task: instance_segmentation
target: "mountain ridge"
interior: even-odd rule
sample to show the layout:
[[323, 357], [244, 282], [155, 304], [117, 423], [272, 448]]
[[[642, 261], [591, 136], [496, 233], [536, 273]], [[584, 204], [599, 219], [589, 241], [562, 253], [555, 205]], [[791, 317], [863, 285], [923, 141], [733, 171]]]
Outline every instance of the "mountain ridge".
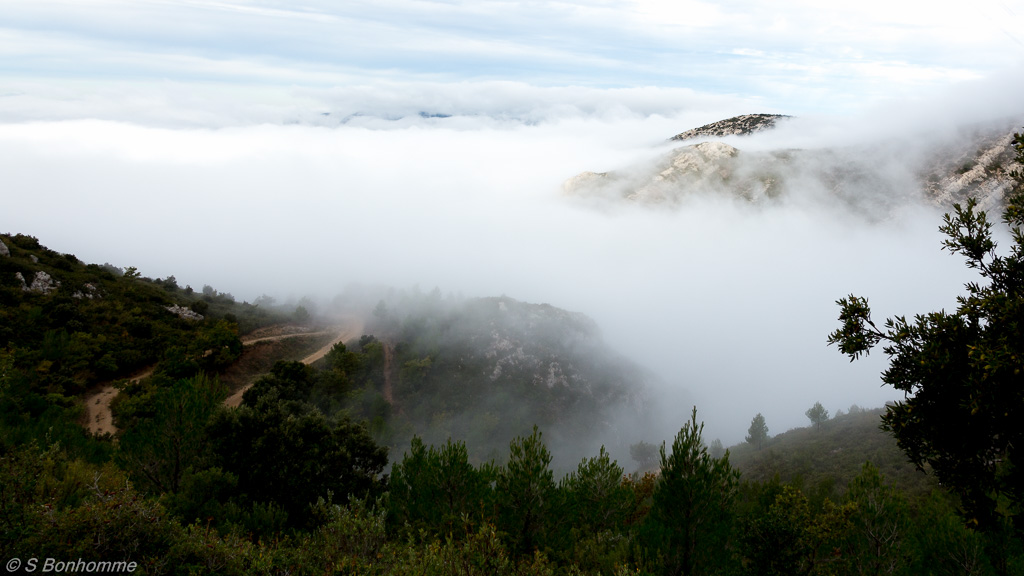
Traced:
[[670, 141], [683, 141], [703, 137], [721, 137], [734, 135], [743, 136], [775, 128], [778, 121], [792, 117], [787, 115], [758, 113], [737, 116], [718, 121], [685, 131], [669, 138]]
[[[701, 195], [732, 197], [756, 203], [779, 202], [798, 193], [836, 199], [860, 212], [883, 218], [901, 204], [917, 201], [947, 209], [974, 196], [983, 210], [998, 210], [1015, 184], [1010, 172], [1021, 167], [1016, 161], [1013, 137], [1020, 122], [1007, 120], [999, 123], [962, 128], [953, 142], [923, 142], [881, 141], [870, 145], [809, 149], [780, 148], [746, 151], [716, 139], [680, 146], [647, 161], [617, 170], [600, 172], [586, 171], [567, 179], [561, 187], [565, 195], [582, 199], [595, 198], [641, 204], [677, 207], [690, 196]], [[784, 115], [753, 114], [730, 118], [677, 134], [670, 141], [711, 138], [769, 132]]]

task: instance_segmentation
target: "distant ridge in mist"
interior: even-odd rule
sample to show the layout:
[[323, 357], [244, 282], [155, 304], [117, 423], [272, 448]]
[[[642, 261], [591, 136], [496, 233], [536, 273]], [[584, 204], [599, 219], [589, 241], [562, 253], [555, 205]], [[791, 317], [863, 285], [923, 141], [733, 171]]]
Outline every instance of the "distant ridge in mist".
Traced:
[[712, 123], [680, 133], [670, 138], [671, 141], [682, 141], [702, 137], [721, 137], [733, 135], [747, 135], [774, 128], [778, 120], [792, 117], [787, 115], [771, 114], [749, 114], [734, 117]]
[[983, 210], [998, 210], [1015, 181], [1009, 175], [1017, 167], [1012, 141], [1018, 121], [1013, 119], [947, 129], [945, 134], [926, 132], [884, 137], [858, 145], [819, 144], [795, 148], [786, 140], [820, 128], [812, 123], [788, 124], [784, 134], [764, 134], [747, 149], [736, 148], [736, 140], [718, 141], [713, 139], [752, 135], [774, 129], [782, 115], [756, 114], [734, 117], [680, 133], [669, 140], [680, 141], [700, 138], [706, 141], [679, 147], [644, 162], [612, 171], [580, 173], [563, 183], [563, 191], [569, 196], [606, 201], [626, 201], [646, 205], [676, 207], [696, 197], [716, 197], [743, 200], [754, 204], [801, 203], [805, 205], [829, 206], [876, 221], [890, 217], [898, 208], [915, 203], [947, 209], [974, 196]]

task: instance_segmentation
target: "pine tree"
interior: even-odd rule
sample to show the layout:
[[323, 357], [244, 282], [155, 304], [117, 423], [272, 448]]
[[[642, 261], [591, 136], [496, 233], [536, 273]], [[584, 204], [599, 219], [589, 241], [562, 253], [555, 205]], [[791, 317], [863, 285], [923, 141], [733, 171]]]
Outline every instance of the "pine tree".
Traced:
[[752, 420], [751, 424], [748, 430], [748, 434], [745, 439], [749, 444], [758, 446], [757, 447], [759, 451], [762, 447], [764, 442], [768, 437], [768, 428], [762, 414], [758, 413]]
[[829, 420], [830, 416], [828, 410], [824, 408], [820, 402], [816, 402], [813, 406], [806, 411], [805, 414], [814, 425], [815, 425], [816, 429], [820, 429], [821, 424]]
[[666, 453], [665, 444], [661, 448], [661, 477], [655, 489], [650, 519], [656, 544], [664, 559], [667, 574], [692, 574], [706, 572], [711, 566], [721, 566], [722, 559], [718, 557], [726, 548], [732, 525], [732, 505], [737, 495], [739, 475], [730, 465], [728, 452], [720, 459], [711, 457], [702, 439], [703, 423], [698, 424], [695, 406], [690, 419], [678, 433], [673, 443], [671, 453]]

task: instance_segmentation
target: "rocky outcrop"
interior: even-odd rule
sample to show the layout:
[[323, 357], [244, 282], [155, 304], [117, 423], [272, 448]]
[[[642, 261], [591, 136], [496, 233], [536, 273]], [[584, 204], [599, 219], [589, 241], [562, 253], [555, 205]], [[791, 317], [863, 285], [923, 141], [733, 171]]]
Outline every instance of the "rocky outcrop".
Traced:
[[585, 172], [566, 181], [563, 185], [564, 194], [584, 197], [601, 196], [646, 204], [676, 204], [689, 195], [704, 193], [716, 194], [725, 191], [753, 201], [778, 195], [780, 178], [773, 165], [778, 159], [771, 155], [759, 154], [742, 154], [737, 148], [721, 142], [704, 142], [675, 149], [648, 166], [620, 171], [599, 173]]
[[597, 173], [586, 171], [567, 179], [562, 186], [564, 192], [571, 195], [581, 191], [591, 190], [601, 188], [615, 178], [608, 172]]
[[203, 320], [204, 316], [188, 308], [176, 305], [165, 308], [170, 312], [186, 320], [199, 321]]
[[90, 283], [83, 284], [82, 290], [75, 291], [72, 295], [73, 298], [80, 299], [92, 299], [100, 297], [96, 286]]
[[988, 211], [997, 210], [1004, 204], [1006, 197], [1017, 184], [1009, 172], [1022, 167], [1015, 162], [1016, 152], [1013, 144], [1014, 134], [1003, 132], [974, 134], [963, 145], [945, 149], [920, 170], [926, 196], [936, 205], [947, 208], [955, 203], [964, 203], [969, 196], [978, 199], [980, 208]]
[[570, 354], [557, 354], [556, 350], [567, 348], [578, 350], [596, 346], [598, 341], [598, 330], [596, 324], [585, 316], [569, 312], [547, 305], [528, 304], [506, 297], [480, 299], [471, 303], [472, 315], [477, 317], [485, 328], [478, 341], [483, 345], [483, 355], [491, 363], [490, 380], [495, 381], [512, 373], [523, 375], [534, 383], [548, 388], [580, 384], [583, 379], [572, 364]]
[[757, 132], [774, 128], [777, 122], [781, 119], [789, 118], [789, 116], [772, 114], [748, 114], [723, 120], [685, 131], [670, 138], [670, 140], [681, 141], [704, 137], [717, 138], [734, 135], [747, 135]]
[[[712, 141], [676, 148], [646, 164], [615, 171], [582, 173], [564, 182], [563, 191], [570, 196], [656, 205], [677, 205], [690, 196], [701, 194], [733, 197], [755, 202], [773, 201], [797, 192], [805, 197], [834, 198], [852, 210], [874, 218], [885, 218], [900, 203], [925, 201], [946, 209], [971, 197], [977, 198], [982, 209], [998, 211], [1016, 183], [1010, 174], [1017, 168], [1012, 129], [1019, 122], [1009, 121], [961, 131], [948, 145], [933, 143], [926, 138], [903, 142], [892, 141], [848, 148], [792, 149], [746, 152], [721, 142]], [[750, 114], [681, 133], [676, 139], [731, 133], [736, 134], [768, 129], [779, 116]]]
[[43, 271], [37, 271], [34, 276], [31, 284], [27, 284], [23, 275], [19, 272], [15, 272], [15, 277], [21, 284], [22, 290], [26, 292], [31, 292], [43, 294], [48, 294], [55, 291], [59, 288], [60, 282], [55, 280], [47, 273]]
[[651, 178], [649, 182], [641, 186], [627, 196], [628, 199], [646, 202], [661, 202], [674, 199], [674, 191], [682, 189], [706, 188], [720, 186], [726, 182], [734, 171], [733, 160], [740, 153], [736, 148], [720, 142], [707, 142], [674, 150], [667, 165]]
[[1, 241], [0, 242], [0, 257], [10, 257], [10, 251], [8, 247]]

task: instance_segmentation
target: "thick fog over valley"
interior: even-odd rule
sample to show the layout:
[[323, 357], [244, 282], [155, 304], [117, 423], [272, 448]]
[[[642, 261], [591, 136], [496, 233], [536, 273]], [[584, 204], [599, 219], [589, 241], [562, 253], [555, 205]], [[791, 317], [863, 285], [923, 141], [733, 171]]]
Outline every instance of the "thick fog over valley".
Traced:
[[[665, 152], [665, 137], [714, 117], [706, 114], [669, 117], [635, 115], [552, 118], [534, 125], [485, 117], [422, 118], [372, 126], [252, 125], [216, 129], [170, 128], [97, 120], [7, 124], [0, 131], [9, 197], [3, 214], [5, 228], [30, 231], [56, 250], [73, 251], [83, 260], [134, 266], [150, 277], [176, 276], [180, 284], [209, 285], [250, 301], [267, 292], [281, 299], [313, 296], [325, 303], [351, 283], [476, 296], [503, 295], [583, 313], [595, 319], [608, 343], [661, 377], [658, 406], [682, 419], [695, 401], [711, 435], [738, 442], [752, 414], [762, 412], [774, 432], [805, 424], [803, 411], [818, 399], [833, 411], [852, 405], [879, 406], [895, 394], [879, 385], [880, 357], [852, 365], [824, 340], [837, 323], [835, 300], [852, 292], [870, 296], [879, 316], [953, 307], [960, 285], [971, 278], [958, 259], [940, 251], [940, 209], [928, 205], [909, 187], [899, 202], [872, 213], [856, 212], [820, 188], [799, 189], [771, 204], [757, 205], [726, 195], [699, 194], [674, 207], [564, 196], [561, 182], [582, 170], [644, 163]], [[795, 120], [778, 135], [768, 133], [728, 140], [740, 148], [765, 149], [806, 121]], [[912, 185], [912, 173], [888, 167], [895, 182]], [[900, 146], [934, 145], [927, 133]]]
[[[921, 193], [921, 172], [943, 146], [953, 146], [977, 125], [1021, 126], [1020, 42], [985, 45], [988, 68], [971, 68], [971, 58], [918, 59], [852, 51], [842, 71], [825, 71], [826, 61], [799, 60], [801, 76], [786, 85], [785, 69], [771, 54], [796, 50], [781, 44], [784, 30], [728, 48], [745, 28], [715, 39], [719, 10], [697, 11], [717, 59], [670, 74], [632, 65], [645, 55], [616, 56], [544, 43], [534, 55], [518, 35], [484, 41], [475, 61], [469, 40], [436, 43], [426, 29], [446, 38], [459, 33], [431, 23], [445, 14], [415, 12], [406, 53], [380, 48], [402, 25], [381, 32], [364, 25], [360, 38], [380, 51], [358, 52], [355, 39], [334, 40], [327, 30], [350, 15], [289, 12], [273, 3], [232, 3], [243, 23], [210, 4], [217, 16], [198, 28], [194, 50], [181, 48], [182, 36], [136, 39], [115, 22], [106, 30], [91, 17], [64, 13], [45, 28], [36, 9], [19, 9], [4, 43], [23, 42], [24, 64], [7, 68], [0, 97], [0, 165], [5, 176], [0, 231], [35, 235], [49, 248], [92, 262], [136, 267], [145, 277], [175, 276], [182, 287], [208, 285], [250, 302], [266, 293], [282, 301], [310, 297], [329, 315], [338, 294], [382, 287], [473, 297], [502, 296], [579, 312], [595, 320], [607, 344], [657, 375], [650, 393], [664, 417], [666, 439], [679, 428], [695, 402], [709, 438], [739, 443], [754, 413], [763, 413], [772, 434], [808, 424], [803, 412], [818, 400], [829, 410], [879, 406], [898, 396], [880, 384], [883, 355], [852, 364], [825, 341], [838, 324], [836, 300], [851, 293], [869, 296], [877, 319], [954, 307], [963, 283], [974, 279], [958, 258], [940, 250], [941, 206]], [[676, 147], [714, 139], [747, 154], [821, 150], [779, 170], [789, 174], [785, 193], [761, 202], [704, 189], [667, 203], [641, 203], [606, 194], [566, 194], [562, 183], [584, 171], [644, 172]], [[667, 142], [674, 133], [749, 112], [793, 115], [774, 129], [752, 135]], [[624, 42], [657, 23], [651, 52], [679, 50], [669, 32], [685, 20], [658, 3], [637, 3], [643, 7], [620, 31]], [[613, 4], [569, 17], [572, 41], [584, 47], [615, 21]], [[815, 173], [847, 166], [856, 157], [869, 175], [837, 193]], [[54, 54], [74, 52], [79, 37], [88, 38], [79, 75], [60, 67]], [[436, 57], [451, 66], [401, 64], [404, 53]], [[274, 29], [275, 21], [291, 25], [258, 49], [257, 31]], [[138, 9], [143, 32], [156, 29], [162, 15]], [[233, 30], [234, 51], [213, 39], [220, 28]], [[945, 24], [936, 16], [923, 23], [937, 39]], [[288, 42], [315, 30], [305, 53]], [[524, 71], [533, 60], [548, 62], [535, 77]], [[344, 65], [330, 60], [335, 49], [356, 59]], [[743, 73], [767, 62], [775, 65], [756, 78]], [[187, 21], [193, 7], [163, 8]], [[990, 20], [1000, 17], [995, 4], [978, 13]], [[666, 70], [676, 61], [656, 60]]]

